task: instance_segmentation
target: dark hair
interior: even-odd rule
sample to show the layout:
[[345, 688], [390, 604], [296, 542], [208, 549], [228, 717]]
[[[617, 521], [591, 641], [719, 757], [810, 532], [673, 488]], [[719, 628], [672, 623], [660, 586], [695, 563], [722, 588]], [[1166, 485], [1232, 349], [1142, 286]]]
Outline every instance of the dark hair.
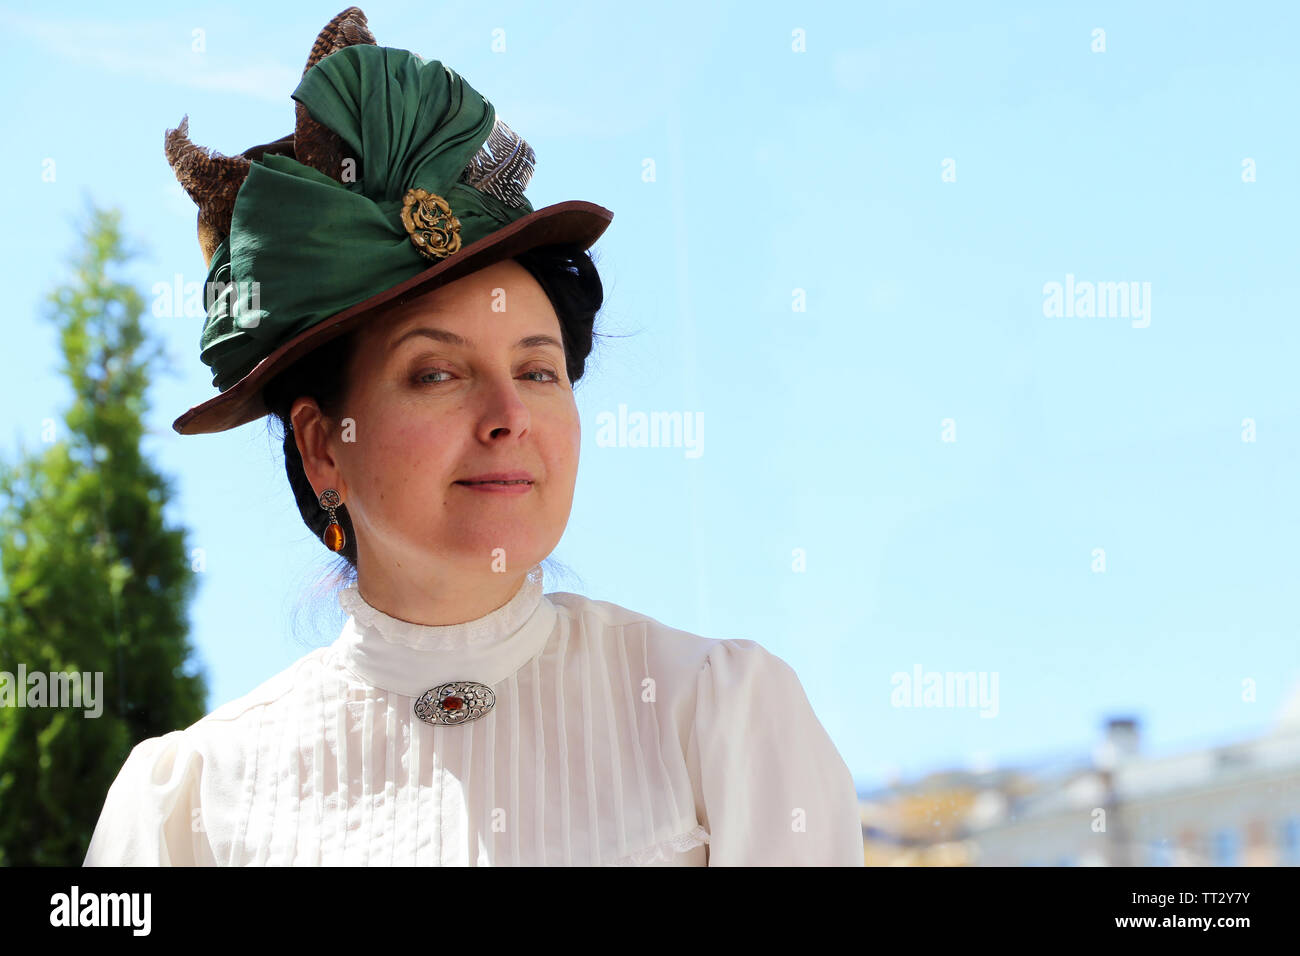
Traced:
[[[313, 397], [326, 415], [338, 419], [350, 385], [348, 371], [361, 326], [356, 327], [309, 352], [263, 387], [263, 400], [269, 412], [268, 425], [278, 421], [281, 433], [274, 437], [283, 443], [286, 473], [302, 519], [321, 543], [330, 518], [306, 477], [289, 416], [293, 403], [301, 396]], [[603, 286], [591, 255], [576, 245], [547, 245], [512, 257], [530, 272], [547, 294], [560, 322], [568, 378], [574, 386], [582, 376], [596, 335], [593, 322], [603, 303]], [[347, 540], [340, 554], [346, 563], [340, 570], [344, 579], [355, 577], [357, 559], [356, 538], [345, 503], [334, 509]], [[408, 298], [400, 295], [389, 304], [396, 307]]]

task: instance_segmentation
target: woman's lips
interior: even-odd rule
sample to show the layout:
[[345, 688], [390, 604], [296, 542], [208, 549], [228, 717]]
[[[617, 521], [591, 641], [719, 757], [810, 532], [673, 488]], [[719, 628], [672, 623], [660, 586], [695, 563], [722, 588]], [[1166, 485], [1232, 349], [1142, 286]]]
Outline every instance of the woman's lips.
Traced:
[[496, 494], [519, 495], [524, 494], [531, 490], [533, 484], [527, 481], [507, 482], [494, 481], [484, 482], [472, 482], [459, 481], [455, 484], [477, 491]]

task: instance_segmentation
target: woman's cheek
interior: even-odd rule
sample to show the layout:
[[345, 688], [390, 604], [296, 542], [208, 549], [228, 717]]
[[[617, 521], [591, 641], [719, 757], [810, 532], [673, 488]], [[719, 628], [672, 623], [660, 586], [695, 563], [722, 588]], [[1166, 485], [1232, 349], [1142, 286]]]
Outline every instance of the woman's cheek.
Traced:
[[572, 459], [575, 465], [575, 469], [580, 456], [581, 440], [581, 420], [575, 405], [573, 412], [571, 429], [570, 433], [572, 437]]
[[395, 472], [411, 475], [416, 482], [426, 485], [439, 481], [452, 469], [445, 459], [448, 445], [445, 434], [441, 429], [426, 427], [404, 427], [387, 437], [383, 458], [392, 463], [390, 467]]

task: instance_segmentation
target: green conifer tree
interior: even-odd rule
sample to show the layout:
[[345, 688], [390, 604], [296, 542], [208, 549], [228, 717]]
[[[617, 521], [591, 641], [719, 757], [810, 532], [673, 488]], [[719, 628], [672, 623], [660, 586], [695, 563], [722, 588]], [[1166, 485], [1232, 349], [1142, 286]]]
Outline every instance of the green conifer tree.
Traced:
[[[72, 399], [59, 430], [50, 419], [47, 448], [0, 464], [0, 671], [12, 675], [5, 698], [5, 673], [0, 678], [0, 862], [9, 865], [81, 865], [108, 788], [138, 741], [188, 726], [205, 714], [206, 688], [203, 676], [192, 673], [186, 612], [196, 584], [187, 555], [184, 529], [166, 527], [163, 514], [172, 486], [141, 454], [151, 364], [162, 352], [141, 323], [144, 297], [118, 274], [131, 255], [124, 249], [119, 212], [91, 207], [82, 230], [83, 247], [72, 264], [72, 276], [49, 294], [46, 318], [56, 326]], [[88, 717], [87, 708], [55, 707], [48, 687], [44, 707], [17, 706], [17, 695], [31, 701], [33, 674], [70, 674], [91, 674], [82, 693], [93, 693], [94, 674], [102, 674], [101, 714]], [[16, 686], [20, 664], [26, 668], [28, 686]]]

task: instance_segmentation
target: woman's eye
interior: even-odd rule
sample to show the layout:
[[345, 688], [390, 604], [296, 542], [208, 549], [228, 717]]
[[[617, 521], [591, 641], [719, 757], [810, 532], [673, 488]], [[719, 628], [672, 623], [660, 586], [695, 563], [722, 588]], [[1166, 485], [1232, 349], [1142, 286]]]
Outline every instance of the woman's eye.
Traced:
[[[537, 375], [550, 375], [551, 379], [532, 379], [539, 383], [560, 382], [559, 375], [548, 368], [538, 368], [522, 373], [526, 376]], [[416, 380], [422, 384], [442, 384], [444, 380], [430, 381], [428, 377], [438, 375], [449, 375], [453, 374], [443, 370], [434, 369], [421, 373]]]

